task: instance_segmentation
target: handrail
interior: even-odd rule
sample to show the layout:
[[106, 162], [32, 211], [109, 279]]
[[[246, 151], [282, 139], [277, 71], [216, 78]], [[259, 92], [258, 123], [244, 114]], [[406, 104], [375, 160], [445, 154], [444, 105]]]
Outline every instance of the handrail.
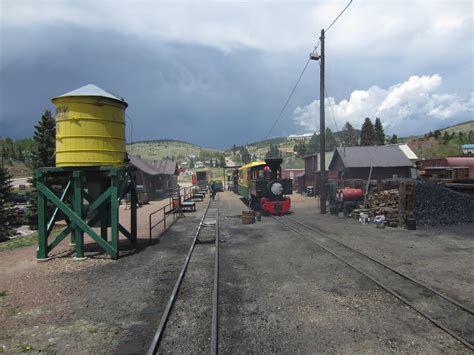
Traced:
[[[151, 245], [152, 239], [152, 230], [163, 222], [164, 227], [164, 231], [166, 231], [167, 227], [166, 223], [166, 219], [169, 213], [173, 211], [176, 208], [173, 208], [172, 195], [170, 195], [168, 204], [153, 212], [149, 214], [149, 242]], [[178, 195], [180, 198], [179, 203], [180, 207], [182, 203], [192, 196], [192, 188], [181, 187], [178, 191]], [[163, 216], [160, 220], [153, 224], [152, 223], [152, 217], [163, 210]], [[173, 223], [176, 219], [176, 216], [173, 212]], [[166, 210], [168, 207], [168, 211]]]

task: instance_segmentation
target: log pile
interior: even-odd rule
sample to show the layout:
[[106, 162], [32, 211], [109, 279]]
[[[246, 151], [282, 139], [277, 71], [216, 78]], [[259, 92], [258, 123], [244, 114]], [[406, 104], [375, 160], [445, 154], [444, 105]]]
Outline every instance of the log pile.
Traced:
[[386, 219], [386, 225], [397, 228], [399, 220], [399, 189], [392, 189], [390, 190], [383, 191], [368, 195], [366, 201], [365, 205], [361, 205], [356, 209], [352, 211], [352, 216], [358, 219], [361, 213], [367, 214], [371, 220], [378, 215], [385, 215]]

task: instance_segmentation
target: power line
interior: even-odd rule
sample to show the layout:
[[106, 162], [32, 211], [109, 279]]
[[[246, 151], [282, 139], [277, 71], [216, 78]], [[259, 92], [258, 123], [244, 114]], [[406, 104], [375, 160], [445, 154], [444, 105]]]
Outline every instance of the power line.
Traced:
[[[303, 75], [310, 61], [310, 59], [308, 59], [303, 68], [298, 78], [285, 103], [279, 113], [275, 121], [265, 137], [265, 139], [267, 139], [276, 125], [279, 121], [283, 113], [291, 99]], [[313, 50], [313, 52], [315, 52], [319, 46], [320, 42], [320, 40], [316, 45]]]
[[265, 139], [267, 139], [276, 125], [280, 119], [291, 98], [299, 83], [310, 61], [310, 59], [308, 59], [295, 84], [291, 92], [276, 119], [265, 137]]
[[328, 27], [326, 30], [325, 28], [325, 32], [327, 32], [339, 18], [351, 4], [353, 0], [350, 0], [350, 1], [337, 17], [335, 19]]
[[[274, 128], [281, 118], [283, 113], [291, 99], [304, 73], [311, 59], [308, 59], [303, 68], [295, 84], [283, 106], [278, 115], [274, 123], [273, 124], [265, 137], [265, 139], [267, 139], [271, 133]], [[345, 11], [351, 4], [353, 0], [350, 0], [350, 1], [346, 6], [327, 28], [325, 31], [326, 32], [329, 30]], [[319, 40], [312, 52], [316, 52], [321, 42], [321, 40]]]
[[336, 132], [339, 131], [339, 130], [335, 117], [333, 109], [333, 106], [329, 98], [329, 95], [327, 91], [326, 87], [325, 85], [324, 89], [326, 96], [326, 97], [328, 100], [329, 106], [334, 123], [335, 124]]

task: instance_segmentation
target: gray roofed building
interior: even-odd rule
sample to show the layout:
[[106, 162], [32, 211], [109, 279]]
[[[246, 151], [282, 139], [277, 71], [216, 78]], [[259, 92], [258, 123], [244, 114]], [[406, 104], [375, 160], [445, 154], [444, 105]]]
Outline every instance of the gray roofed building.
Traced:
[[367, 180], [369, 177], [374, 180], [379, 179], [391, 178], [395, 176], [400, 177], [410, 177], [413, 164], [407, 157], [405, 153], [400, 149], [398, 145], [391, 145], [389, 146], [375, 146], [353, 147], [346, 147], [336, 148], [332, 159], [329, 166], [329, 170], [337, 171], [340, 178], [351, 179], [362, 179]]
[[[372, 146], [350, 147], [346, 147], [336, 148], [334, 155], [338, 154], [346, 168], [357, 167], [394, 167], [407, 166], [411, 167], [413, 164], [401, 150], [398, 145], [391, 145], [389, 146]], [[333, 169], [332, 163], [336, 161], [332, 159], [328, 169]]]
[[151, 161], [147, 161], [143, 160], [140, 156], [135, 156], [129, 155], [130, 164], [134, 166], [139, 170], [149, 175], [158, 175], [159, 173], [155, 168], [150, 165]]
[[169, 160], [157, 161], [142, 160], [140, 156], [129, 156], [130, 163], [137, 168], [136, 181], [137, 185], [142, 185], [145, 192], [147, 193], [150, 200], [163, 197], [167, 195], [171, 189], [177, 188], [177, 180], [178, 170], [176, 161]]
[[152, 161], [152, 166], [161, 174], [170, 174], [168, 175], [178, 174], [178, 166], [176, 161], [172, 160], [156, 160]]

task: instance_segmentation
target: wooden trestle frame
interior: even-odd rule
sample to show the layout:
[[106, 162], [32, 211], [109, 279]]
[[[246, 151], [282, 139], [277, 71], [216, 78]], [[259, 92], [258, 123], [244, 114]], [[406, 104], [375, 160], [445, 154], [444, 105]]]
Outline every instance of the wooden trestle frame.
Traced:
[[[84, 232], [90, 237], [106, 252], [114, 259], [119, 258], [119, 231], [125, 236], [135, 249], [137, 241], [137, 205], [138, 201], [135, 183], [135, 168], [131, 166], [101, 167], [41, 168], [36, 171], [38, 196], [38, 239], [37, 260], [47, 260], [49, 252], [53, 249], [71, 233], [71, 243], [75, 245], [76, 258], [84, 258]], [[119, 223], [119, 209], [121, 200], [129, 193], [131, 205], [130, 212], [130, 232]], [[47, 184], [48, 178], [60, 178], [68, 181], [60, 197], [57, 196]], [[63, 230], [50, 242], [48, 242], [60, 211], [63, 215], [68, 226]], [[86, 189], [89, 182], [99, 182], [103, 185], [99, 197], [93, 198]], [[48, 222], [47, 217], [47, 201], [54, 205], [54, 211]], [[100, 225], [100, 235], [95, 232], [92, 227], [99, 222]], [[109, 225], [111, 229], [111, 240], [108, 242], [108, 229]], [[84, 206], [84, 199], [89, 205]]]

